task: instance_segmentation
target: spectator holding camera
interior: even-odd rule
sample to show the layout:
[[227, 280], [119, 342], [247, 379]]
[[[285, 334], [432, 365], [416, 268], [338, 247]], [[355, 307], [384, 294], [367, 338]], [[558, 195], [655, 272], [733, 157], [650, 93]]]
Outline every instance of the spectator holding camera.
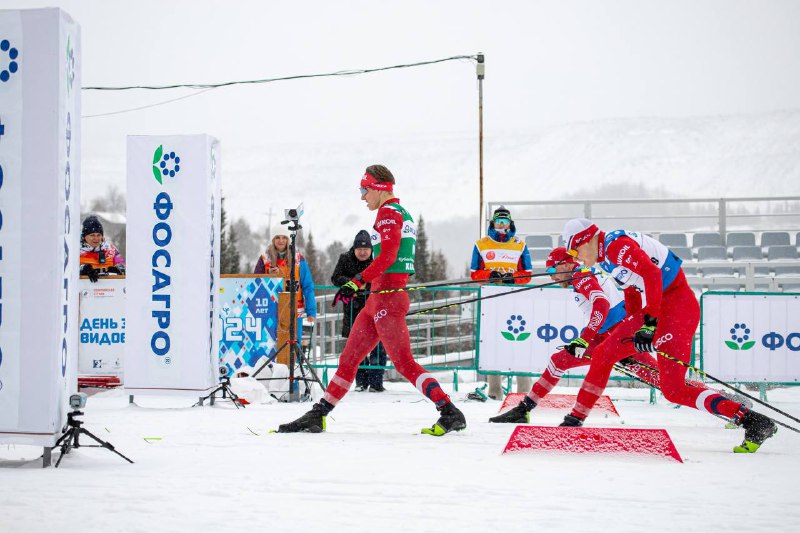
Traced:
[[[516, 236], [516, 229], [509, 210], [503, 206], [499, 206], [494, 212], [488, 228], [487, 235], [476, 241], [473, 250], [471, 265], [471, 278], [476, 281], [486, 281], [494, 283], [515, 284], [525, 284], [529, 282], [532, 269], [532, 264], [529, 252], [525, 243]], [[502, 400], [501, 375], [488, 375], [489, 388], [488, 396], [493, 399]], [[531, 386], [531, 377], [517, 376], [517, 391], [527, 393]]]
[[[290, 240], [290, 235], [286, 225], [277, 224], [271, 231], [271, 240], [264, 254], [260, 256], [254, 269], [254, 274], [269, 274], [282, 276], [285, 281], [284, 290], [289, 291], [291, 257], [289, 244]], [[305, 259], [298, 250], [295, 259], [295, 276], [297, 303], [297, 314], [298, 322], [297, 326], [298, 340], [302, 335], [302, 324], [304, 319], [312, 326], [316, 317], [315, 288], [311, 272]], [[303, 341], [304, 348], [308, 346], [309, 338]]]
[[[340, 256], [331, 278], [332, 283], [338, 287], [342, 286], [362, 272], [372, 263], [373, 253], [370, 236], [366, 230], [360, 230], [356, 236], [352, 248]], [[383, 384], [384, 370], [358, 368], [356, 375], [356, 391], [384, 392]], [[352, 300], [343, 304], [342, 336], [348, 338], [352, 325], [358, 315], [366, 305], [367, 296], [364, 291], [359, 291], [354, 296]], [[375, 366], [386, 366], [387, 357], [383, 344], [380, 341], [364, 360], [362, 365]], [[369, 285], [365, 289], [369, 291]]]
[[89, 215], [84, 220], [82, 224], [80, 258], [80, 274], [89, 278], [91, 282], [96, 283], [101, 275], [116, 274], [121, 275], [125, 273], [125, 263], [124, 259], [115, 246], [105, 239], [103, 226], [99, 219], [96, 215]]

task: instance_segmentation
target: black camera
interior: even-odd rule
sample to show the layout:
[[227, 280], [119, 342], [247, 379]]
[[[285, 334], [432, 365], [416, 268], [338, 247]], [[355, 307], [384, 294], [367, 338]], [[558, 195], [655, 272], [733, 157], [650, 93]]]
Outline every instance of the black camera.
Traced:
[[302, 202], [297, 208], [287, 209], [284, 210], [285, 217], [286, 221], [294, 222], [298, 222], [300, 217], [304, 214], [304, 210]]

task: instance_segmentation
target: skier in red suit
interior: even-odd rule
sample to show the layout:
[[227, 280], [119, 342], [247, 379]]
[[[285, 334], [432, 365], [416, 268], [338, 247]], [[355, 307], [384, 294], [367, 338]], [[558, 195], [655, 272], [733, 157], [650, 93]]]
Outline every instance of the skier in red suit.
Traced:
[[[529, 392], [517, 406], [489, 420], [494, 423], [522, 423], [530, 421], [530, 412], [552, 389], [558, 383], [565, 371], [577, 367], [590, 365], [593, 352], [614, 330], [617, 325], [625, 316], [625, 304], [622, 296], [611, 279], [591, 269], [581, 267], [573, 257], [567, 254], [566, 248], [559, 247], [552, 250], [546, 261], [547, 272], [551, 274], [552, 279], [564, 288], [572, 287], [575, 302], [583, 312], [587, 321], [586, 325], [579, 336], [551, 356], [548, 366]], [[656, 360], [650, 354], [641, 353], [624, 362], [631, 372], [655, 387], [659, 386]]]
[[431, 428], [422, 429], [423, 433], [440, 436], [448, 432], [465, 429], [466, 423], [463, 414], [453, 404], [436, 379], [413, 359], [405, 316], [409, 308], [409, 297], [405, 290], [383, 293], [379, 291], [405, 288], [409, 277], [414, 271], [416, 229], [413, 219], [393, 194], [394, 178], [390, 170], [381, 164], [368, 167], [361, 181], [361, 196], [370, 210], [378, 210], [371, 238], [375, 258], [370, 266], [341, 287], [334, 299], [334, 304], [340, 301], [347, 302], [368, 283], [371, 283], [371, 294], [363, 311], [357, 316], [339, 361], [339, 366], [322, 399], [307, 413], [295, 421], [279, 426], [278, 432], [321, 432], [325, 430], [326, 416], [348, 392], [355, 377], [359, 365], [380, 340], [398, 372], [415, 385], [417, 389], [435, 404], [441, 416]]
[[715, 390], [693, 386], [685, 382], [687, 367], [664, 357], [663, 352], [686, 363], [690, 361], [693, 338], [700, 319], [699, 303], [687, 282], [681, 267], [682, 261], [664, 245], [649, 236], [634, 232], [618, 230], [606, 234], [588, 219], [573, 219], [566, 223], [563, 235], [568, 252], [589, 267], [597, 267], [615, 280], [625, 293], [627, 315], [607, 340], [593, 351], [591, 365], [571, 413], [564, 418], [563, 426], [580, 426], [605, 388], [614, 363], [636, 352], [658, 352], [658, 365], [662, 392], [668, 401], [725, 417], [745, 428], [745, 440], [733, 450], [739, 453], [752, 453], [777, 430], [775, 423], [769, 418], [725, 397]]

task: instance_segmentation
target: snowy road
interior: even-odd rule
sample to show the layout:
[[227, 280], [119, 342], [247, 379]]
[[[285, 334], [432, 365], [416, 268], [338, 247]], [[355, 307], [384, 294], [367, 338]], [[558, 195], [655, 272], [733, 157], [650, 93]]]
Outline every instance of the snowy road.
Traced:
[[[440, 438], [419, 435], [419, 429], [435, 421], [435, 409], [407, 383], [390, 383], [385, 394], [351, 392], [333, 414], [326, 434], [277, 435], [266, 431], [307, 411], [309, 404], [279, 404], [252, 406], [238, 411], [228, 404], [192, 409], [187, 399], [139, 397], [136, 406], [129, 406], [123, 391], [106, 391], [89, 398], [85, 426], [137, 462], [132, 466], [106, 450], [85, 448], [71, 452], [58, 469], [41, 469], [33, 459], [39, 452], [24, 446], [0, 446], [0, 531], [34, 533], [49, 531], [199, 532], [226, 531], [582, 531], [791, 531], [800, 525], [800, 502], [793, 488], [800, 477], [800, 436], [784, 429], [755, 455], [735, 455], [729, 450], [742, 439], [742, 430], [727, 430], [712, 416], [684, 408], [674, 409], [661, 398], [656, 406], [647, 405], [645, 390], [607, 389], [623, 418], [589, 418], [589, 426], [663, 427], [668, 430], [686, 463], [644, 458], [533, 454], [500, 455], [513, 427], [485, 423], [499, 408], [499, 402], [462, 402], [475, 384], [463, 384], [455, 398], [468, 417], [468, 430]], [[800, 413], [800, 389], [770, 391], [770, 401], [793, 414]], [[535, 422], [555, 426], [565, 413], [534, 410]], [[575, 389], [560, 388], [553, 392], [574, 393]]]

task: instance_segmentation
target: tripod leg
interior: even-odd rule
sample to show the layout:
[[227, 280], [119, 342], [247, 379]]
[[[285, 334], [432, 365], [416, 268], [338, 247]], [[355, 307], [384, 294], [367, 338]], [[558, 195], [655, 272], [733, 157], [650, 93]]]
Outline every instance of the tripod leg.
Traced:
[[61, 454], [54, 467], [57, 468], [62, 460], [69, 452], [73, 446], [72, 439], [75, 434], [75, 428], [71, 427], [59, 440], [60, 442], [63, 438], [63, 442], [61, 445]]
[[323, 391], [326, 390], [324, 386], [313, 367], [305, 356], [301, 355], [299, 362], [300, 368], [302, 369], [304, 364], [316, 383], [319, 384]]
[[113, 445], [108, 442], [102, 440], [97, 437], [89, 431], [83, 428], [79, 428], [79, 432], [85, 434], [97, 442], [103, 447], [113, 452], [121, 457], [133, 465], [133, 461], [128, 458], [116, 450]]
[[246, 407], [243, 403], [242, 405], [240, 398], [232, 390], [229, 385], [225, 384], [223, 386], [223, 398], [226, 391], [231, 400], [237, 409]]

